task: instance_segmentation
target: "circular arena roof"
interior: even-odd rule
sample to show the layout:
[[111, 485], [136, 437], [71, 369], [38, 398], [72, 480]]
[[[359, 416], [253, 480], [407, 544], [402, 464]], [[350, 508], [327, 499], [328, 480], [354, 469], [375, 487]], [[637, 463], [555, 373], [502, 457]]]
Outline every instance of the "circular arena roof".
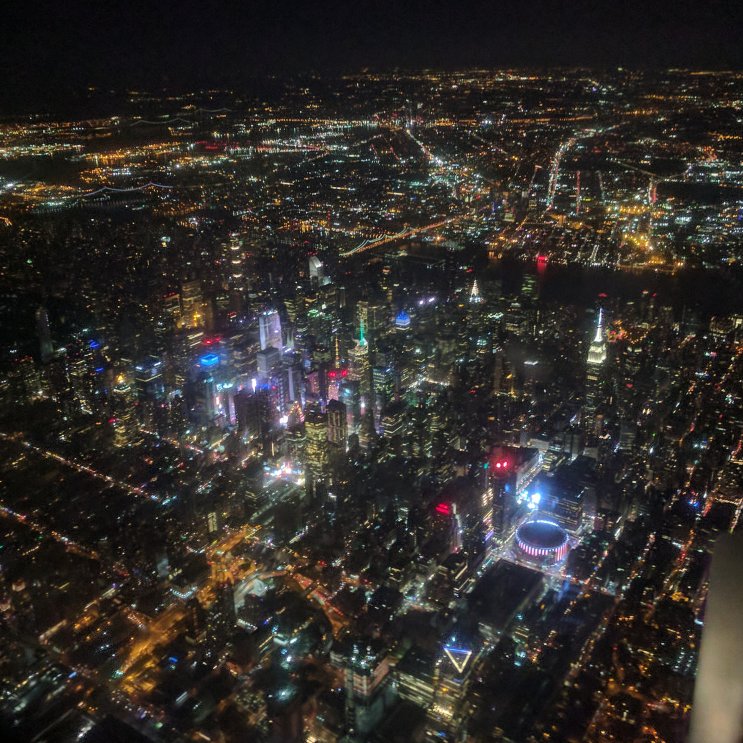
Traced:
[[559, 525], [551, 521], [539, 519], [526, 522], [519, 527], [516, 534], [516, 543], [521, 550], [532, 557], [553, 557], [557, 560], [561, 559], [569, 548], [567, 532]]

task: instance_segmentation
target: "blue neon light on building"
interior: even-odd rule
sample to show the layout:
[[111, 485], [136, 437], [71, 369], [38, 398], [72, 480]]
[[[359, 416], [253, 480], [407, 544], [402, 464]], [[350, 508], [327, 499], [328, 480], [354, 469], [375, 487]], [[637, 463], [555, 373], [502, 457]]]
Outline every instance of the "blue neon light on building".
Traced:
[[209, 353], [201, 356], [199, 360], [199, 364], [203, 367], [209, 367], [216, 366], [219, 362], [219, 356], [214, 353]]

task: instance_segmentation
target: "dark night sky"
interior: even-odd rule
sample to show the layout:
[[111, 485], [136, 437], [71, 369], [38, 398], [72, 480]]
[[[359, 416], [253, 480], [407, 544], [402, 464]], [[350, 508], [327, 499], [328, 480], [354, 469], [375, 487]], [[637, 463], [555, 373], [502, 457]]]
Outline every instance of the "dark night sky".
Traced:
[[395, 67], [534, 66], [565, 65], [652, 67], [682, 66], [728, 68], [743, 67], [743, 2], [739, 0], [675, 0], [552, 0], [471, 2], [467, 0], [415, 0], [344, 2], [282, 2], [278, 0], [175, 2], [168, 0], [4, 0], [0, 33], [0, 101], [6, 109], [31, 101], [54, 102], [89, 82], [107, 86], [218, 85], [271, 73], [309, 69], [321, 71]]

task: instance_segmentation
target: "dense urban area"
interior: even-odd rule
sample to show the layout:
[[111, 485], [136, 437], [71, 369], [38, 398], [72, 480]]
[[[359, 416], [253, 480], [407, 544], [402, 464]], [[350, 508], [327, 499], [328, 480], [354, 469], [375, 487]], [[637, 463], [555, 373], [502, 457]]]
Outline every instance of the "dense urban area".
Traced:
[[682, 742], [689, 725], [714, 540], [739, 528], [743, 484], [743, 73], [672, 70], [655, 74], [618, 70], [518, 70], [272, 77], [241, 90], [88, 90], [76, 116], [41, 114], [0, 118], [0, 725], [9, 741], [315, 741]]

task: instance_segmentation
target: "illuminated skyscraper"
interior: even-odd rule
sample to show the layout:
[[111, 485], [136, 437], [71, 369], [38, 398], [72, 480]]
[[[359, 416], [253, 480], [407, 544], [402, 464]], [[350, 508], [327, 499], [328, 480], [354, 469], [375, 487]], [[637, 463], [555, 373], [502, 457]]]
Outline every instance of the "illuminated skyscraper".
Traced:
[[148, 426], [154, 425], [155, 417], [155, 408], [165, 397], [165, 389], [163, 377], [163, 362], [156, 357], [149, 356], [135, 367], [135, 391], [139, 406], [141, 420]]
[[239, 234], [234, 233], [230, 235], [229, 244], [230, 276], [231, 283], [234, 289], [241, 290], [243, 283], [243, 245]]
[[405, 331], [409, 329], [411, 324], [411, 319], [407, 312], [403, 309], [396, 315], [395, 322], [395, 326], [398, 330]]
[[268, 346], [263, 350], [259, 351], [256, 355], [258, 379], [262, 380], [266, 380], [270, 378], [274, 371], [280, 365], [280, 352], [276, 347]]
[[112, 391], [113, 424], [114, 428], [114, 445], [119, 448], [126, 446], [135, 439], [137, 431], [135, 413], [135, 407], [136, 403], [134, 393], [130, 384], [128, 384], [124, 377], [120, 376]]
[[344, 664], [346, 699], [346, 720], [354, 740], [364, 740], [381, 721], [392, 700], [390, 681], [391, 677], [388, 658], [381, 642], [354, 643]]
[[259, 329], [261, 350], [266, 350], [269, 346], [281, 351], [283, 347], [280, 316], [276, 310], [268, 310], [259, 315]]
[[310, 282], [313, 287], [321, 286], [328, 283], [329, 279], [325, 277], [323, 263], [317, 256], [310, 256], [308, 263], [309, 265], [309, 272]]
[[328, 440], [332, 443], [345, 449], [348, 436], [347, 417], [347, 409], [344, 403], [334, 399], [329, 402], [327, 407], [328, 425]]
[[434, 700], [429, 712], [429, 731], [435, 734], [443, 730], [456, 739], [465, 718], [465, 707], [463, 703], [473, 670], [476, 665], [480, 650], [471, 643], [453, 636], [445, 643], [436, 665], [434, 679]]
[[488, 474], [486, 491], [483, 500], [483, 517], [487, 543], [494, 539], [496, 544], [501, 544], [510, 532], [518, 506], [529, 485], [541, 470], [543, 457], [537, 448], [499, 446], [492, 449], [487, 465]]
[[206, 649], [214, 657], [219, 656], [234, 630], [236, 622], [236, 616], [234, 592], [234, 587], [231, 582], [225, 580], [216, 587], [216, 598], [209, 610], [206, 634]]
[[473, 304], [479, 304], [483, 302], [483, 299], [480, 293], [478, 285], [475, 278], [470, 293], [469, 302]]
[[584, 411], [585, 424], [591, 427], [598, 404], [600, 401], [603, 370], [607, 355], [606, 343], [604, 338], [603, 319], [603, 310], [600, 310], [595, 334], [589, 348], [587, 360], [586, 389]]
[[360, 338], [364, 338], [366, 342], [370, 344], [372, 349], [376, 349], [380, 333], [384, 330], [388, 323], [388, 310], [383, 304], [376, 301], [360, 300], [357, 305], [357, 323]]
[[186, 327], [203, 327], [205, 323], [205, 316], [204, 301], [200, 283], [197, 279], [182, 283], [181, 292], [181, 306], [183, 322]]
[[291, 402], [299, 402], [301, 405], [303, 394], [303, 383], [301, 367], [300, 363], [296, 362], [285, 363], [285, 371], [287, 380], [288, 392], [288, 400]]
[[392, 450], [398, 454], [408, 454], [410, 413], [404, 401], [400, 400], [396, 400], [385, 407], [381, 420], [384, 438], [389, 440], [389, 444]]
[[305, 432], [306, 438], [305, 461], [305, 479], [308, 493], [312, 496], [316, 494], [318, 485], [326, 480], [328, 460], [328, 415], [320, 410], [317, 405], [308, 406], [305, 416]]
[[349, 352], [350, 362], [349, 379], [358, 381], [360, 394], [365, 404], [370, 406], [371, 402], [371, 372], [369, 356], [369, 346], [365, 336], [365, 327], [362, 323], [360, 330], [360, 337], [356, 344]]
[[162, 321], [163, 331], [168, 332], [172, 332], [183, 325], [182, 313], [180, 296], [178, 292], [169, 292], [162, 297], [161, 304]]

